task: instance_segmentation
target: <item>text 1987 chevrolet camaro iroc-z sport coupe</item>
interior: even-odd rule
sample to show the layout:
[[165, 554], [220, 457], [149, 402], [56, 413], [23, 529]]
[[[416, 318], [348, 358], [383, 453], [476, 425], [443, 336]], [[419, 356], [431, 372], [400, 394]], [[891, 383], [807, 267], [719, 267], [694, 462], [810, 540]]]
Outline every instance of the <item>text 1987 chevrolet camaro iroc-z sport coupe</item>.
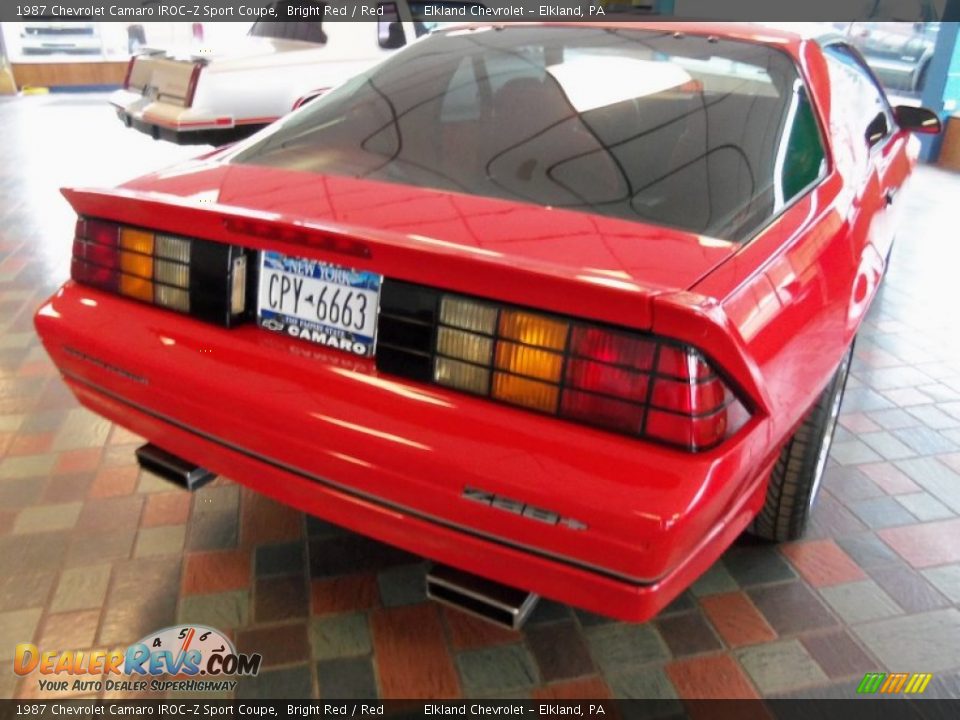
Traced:
[[702, 574], [745, 529], [775, 541], [802, 534], [823, 473], [856, 333], [878, 289], [892, 245], [899, 190], [911, 171], [919, 144], [910, 131], [937, 132], [938, 118], [921, 108], [892, 108], [855, 49], [745, 25], [578, 25], [459, 26], [432, 34], [236, 146], [110, 189], [65, 189], [77, 216], [71, 279], [37, 312], [36, 328], [71, 389], [85, 406], [147, 438], [140, 462], [192, 488], [216, 472], [299, 509], [437, 562], [427, 582], [431, 597], [516, 625], [538, 594], [628, 621], [649, 619]]

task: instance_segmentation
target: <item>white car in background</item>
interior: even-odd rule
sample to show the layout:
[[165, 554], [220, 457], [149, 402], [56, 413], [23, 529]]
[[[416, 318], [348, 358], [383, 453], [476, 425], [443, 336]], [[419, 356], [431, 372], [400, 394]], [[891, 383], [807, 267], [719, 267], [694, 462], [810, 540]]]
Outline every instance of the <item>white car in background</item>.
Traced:
[[415, 21], [407, 0], [377, 3], [383, 10], [377, 22], [255, 22], [247, 35], [217, 48], [192, 48], [180, 51], [146, 48], [131, 58], [123, 88], [112, 95], [110, 101], [125, 124], [155, 137], [185, 144], [201, 143], [222, 144], [248, 135], [383, 59], [390, 53], [427, 32], [434, 23]]
[[20, 32], [20, 51], [24, 55], [80, 54], [84, 55], [101, 54], [102, 48], [98, 23], [62, 22], [29, 22], [22, 24]]

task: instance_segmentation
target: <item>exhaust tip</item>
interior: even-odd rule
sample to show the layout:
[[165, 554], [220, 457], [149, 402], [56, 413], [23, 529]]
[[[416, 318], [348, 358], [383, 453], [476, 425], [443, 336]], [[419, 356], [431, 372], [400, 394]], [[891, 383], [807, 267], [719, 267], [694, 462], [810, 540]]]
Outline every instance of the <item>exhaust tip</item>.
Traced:
[[426, 575], [426, 591], [428, 598], [508, 629], [519, 630], [524, 624], [539, 600], [539, 595], [508, 586], [445, 565], [434, 565]]
[[217, 475], [206, 469], [198, 466], [168, 452], [152, 444], [146, 444], [137, 449], [135, 453], [140, 467], [191, 492], [196, 490], [214, 479]]

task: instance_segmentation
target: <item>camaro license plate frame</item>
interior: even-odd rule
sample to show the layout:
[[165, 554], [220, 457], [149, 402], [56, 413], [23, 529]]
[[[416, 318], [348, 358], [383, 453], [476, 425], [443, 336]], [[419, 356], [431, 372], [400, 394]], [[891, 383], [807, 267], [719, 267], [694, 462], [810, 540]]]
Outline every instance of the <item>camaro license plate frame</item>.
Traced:
[[257, 325], [261, 328], [367, 358], [375, 357], [380, 295], [383, 279], [382, 275], [312, 259], [286, 255], [280, 252], [264, 250], [258, 253]]

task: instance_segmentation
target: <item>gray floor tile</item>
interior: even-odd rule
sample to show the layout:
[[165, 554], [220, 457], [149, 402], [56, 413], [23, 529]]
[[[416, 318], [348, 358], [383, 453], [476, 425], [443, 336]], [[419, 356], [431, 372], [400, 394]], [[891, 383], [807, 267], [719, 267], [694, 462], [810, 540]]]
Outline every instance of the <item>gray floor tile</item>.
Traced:
[[860, 623], [901, 614], [901, 608], [872, 580], [851, 582], [820, 589], [820, 593], [830, 607], [848, 624]]
[[464, 694], [468, 695], [487, 694], [504, 691], [512, 691], [536, 685], [539, 681], [538, 674], [534, 662], [522, 645], [515, 644], [499, 647], [461, 652], [455, 660], [463, 683]]
[[931, 583], [954, 603], [960, 604], [960, 564], [957, 564], [926, 569], [921, 572]]
[[368, 619], [366, 613], [349, 613], [310, 619], [309, 636], [313, 657], [320, 660], [348, 656], [365, 655], [371, 652], [372, 645]]
[[960, 667], [960, 610], [952, 608], [916, 615], [911, 615], [887, 619], [856, 626], [853, 631], [871, 652], [889, 669], [917, 667], [932, 672]]
[[753, 647], [737, 652], [736, 656], [763, 695], [786, 692], [807, 686], [827, 683], [829, 679], [798, 640], [787, 640]]
[[604, 672], [613, 672], [633, 666], [668, 659], [668, 653], [665, 643], [653, 627], [649, 625], [637, 625], [617, 624], [590, 628], [586, 632], [589, 646], [594, 659]]

